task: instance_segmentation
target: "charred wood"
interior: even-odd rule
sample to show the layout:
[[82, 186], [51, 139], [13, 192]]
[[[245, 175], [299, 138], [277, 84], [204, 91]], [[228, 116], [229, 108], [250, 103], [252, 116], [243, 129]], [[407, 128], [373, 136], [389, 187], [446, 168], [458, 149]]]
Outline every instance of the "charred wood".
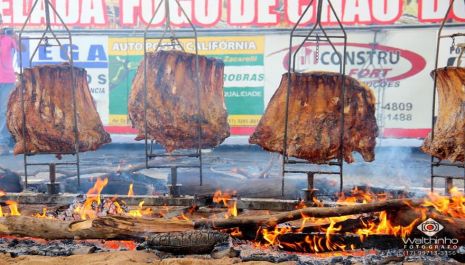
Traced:
[[[330, 234], [330, 240], [331, 244], [326, 244], [327, 236], [323, 233], [291, 233], [287, 234], [279, 235], [277, 239], [280, 243], [282, 250], [315, 253], [328, 252], [342, 249], [335, 247], [336, 244], [340, 246], [346, 246], [345, 250], [356, 249], [376, 249], [380, 250], [399, 249], [403, 248], [404, 244], [401, 238], [390, 235], [371, 235], [363, 240], [357, 235], [348, 235]], [[316, 246], [317, 251], [314, 250]]]
[[[443, 230], [439, 231], [437, 235], [440, 236], [446, 235], [452, 238], [456, 238], [462, 241], [465, 241], [465, 219], [461, 218], [456, 218], [444, 215], [437, 212], [433, 210], [423, 212], [417, 209], [403, 209], [391, 213], [390, 219], [394, 224], [407, 225], [412, 222], [416, 221], [415, 227], [427, 219], [432, 218], [439, 223], [444, 226]], [[417, 235], [421, 236], [425, 235], [419, 231], [413, 230]]]
[[151, 233], [174, 232], [190, 231], [194, 229], [192, 223], [188, 221], [168, 220], [153, 218], [136, 218], [120, 216], [112, 216], [100, 217], [92, 220], [76, 221], [78, 222], [61, 221], [54, 219], [30, 217], [26, 216], [9, 216], [0, 218], [0, 235], [11, 235], [23, 237], [33, 237], [45, 239], [139, 239], [144, 238]]
[[391, 211], [411, 207], [419, 206], [422, 202], [421, 200], [411, 200], [398, 199], [394, 200], [390, 200], [365, 204], [361, 204], [337, 207], [310, 207], [292, 211], [271, 215], [251, 217], [239, 217], [226, 219], [206, 220], [200, 220], [195, 222], [195, 227], [211, 227], [217, 229], [239, 227], [273, 227], [278, 224], [290, 221], [302, 219], [304, 214], [307, 217], [321, 218], [343, 216], [367, 213], [385, 211]]
[[180, 255], [183, 254], [208, 254], [214, 249], [215, 245], [228, 242], [229, 235], [221, 232], [210, 230], [196, 230], [198, 231], [193, 231], [173, 233], [166, 233], [154, 234], [147, 237], [146, 241], [149, 248]]

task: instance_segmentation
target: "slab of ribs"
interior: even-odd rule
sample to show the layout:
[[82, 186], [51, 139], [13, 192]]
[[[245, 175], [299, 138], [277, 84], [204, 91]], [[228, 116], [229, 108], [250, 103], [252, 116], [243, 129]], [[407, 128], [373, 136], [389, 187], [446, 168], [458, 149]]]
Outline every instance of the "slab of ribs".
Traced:
[[[73, 153], [75, 149], [74, 118], [72, 95], [72, 88], [71, 67], [68, 63], [58, 65], [45, 65], [24, 69], [24, 107], [26, 115], [25, 132], [24, 138], [22, 130], [23, 126], [21, 95], [21, 86], [19, 82], [9, 98], [7, 114], [7, 127], [16, 141], [14, 148], [14, 154], [24, 153], [24, 142], [26, 143], [27, 153], [56, 153], [60, 154]], [[76, 101], [79, 138], [79, 152], [95, 150], [104, 144], [111, 142], [110, 135], [105, 131], [92, 97], [87, 81], [87, 74], [85, 69], [74, 67], [74, 72], [76, 88]]]
[[434, 136], [430, 132], [420, 149], [424, 152], [442, 160], [448, 160], [453, 162], [457, 161], [464, 162], [465, 144], [465, 68], [457, 67], [442, 68], [432, 72], [432, 76], [437, 75], [438, 109], [438, 114], [434, 129]]
[[[201, 126], [201, 148], [214, 148], [224, 141], [230, 134], [230, 129], [227, 120], [227, 113], [224, 101], [223, 82], [224, 63], [220, 60], [198, 55], [200, 83], [200, 113], [198, 109], [199, 105], [197, 99], [198, 87], [196, 83], [197, 74], [195, 66], [195, 54], [186, 53], [181, 51], [172, 50], [153, 52], [147, 54], [147, 132], [148, 140], [154, 140], [165, 147], [168, 152], [181, 149], [199, 148], [199, 121]], [[130, 120], [138, 132], [136, 140], [145, 139], [144, 102], [144, 61], [142, 61], [134, 78], [128, 106]]]
[[[289, 94], [287, 149], [288, 156], [304, 159], [316, 164], [326, 163], [340, 156], [341, 108], [340, 98], [342, 91], [342, 77], [339, 73], [325, 72], [292, 73]], [[349, 163], [354, 162], [353, 151], [359, 152], [365, 161], [373, 161], [378, 128], [376, 123], [375, 112], [375, 97], [373, 92], [370, 88], [355, 79], [345, 76], [345, 96], [344, 149], [343, 156], [345, 161]], [[283, 153], [286, 97], [288, 85], [288, 73], [282, 75], [281, 83], [269, 103], [264, 114], [249, 141], [253, 144], [257, 144], [269, 151]]]

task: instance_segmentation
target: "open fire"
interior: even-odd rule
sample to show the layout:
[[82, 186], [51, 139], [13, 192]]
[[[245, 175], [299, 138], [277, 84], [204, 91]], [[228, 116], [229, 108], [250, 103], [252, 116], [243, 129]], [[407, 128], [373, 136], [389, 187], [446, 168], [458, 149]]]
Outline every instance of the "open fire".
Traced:
[[[194, 206], [178, 210], [168, 206], [159, 207], [155, 211], [153, 207], [144, 207], [144, 200], [140, 201], [137, 207], [129, 207], [123, 200], [116, 197], [109, 199], [102, 199], [101, 192], [108, 183], [108, 178], [98, 178], [83, 200], [76, 200], [68, 209], [52, 210], [45, 208], [31, 216], [37, 219], [47, 219], [59, 222], [69, 220], [75, 223], [97, 220], [105, 217], [120, 216], [126, 218], [123, 222], [133, 222], [133, 220], [163, 220], [168, 226], [173, 224], [194, 225], [190, 228], [207, 228], [226, 232], [233, 238], [236, 245], [247, 244], [257, 249], [270, 249], [319, 254], [351, 253], [372, 244], [369, 240], [378, 240], [380, 236], [404, 243], [407, 237], [419, 232], [414, 229], [427, 218], [434, 218], [449, 226], [448, 235], [464, 237], [463, 234], [453, 234], [453, 224], [463, 231], [463, 219], [465, 219], [465, 195], [454, 188], [449, 197], [433, 193], [422, 199], [396, 198], [386, 193], [376, 194], [368, 190], [354, 188], [350, 194], [340, 194], [336, 202], [329, 207], [322, 202], [315, 199], [310, 208], [302, 202], [296, 203], [296, 210], [282, 213], [261, 212], [259, 216], [252, 211], [238, 211], [238, 200], [233, 193], [218, 191], [211, 197], [215, 205], [204, 208], [209, 210], [200, 211], [198, 206]], [[143, 237], [135, 236], [132, 241], [119, 237], [96, 244], [102, 249], [135, 249], [151, 232], [149, 228]], [[0, 210], [0, 218], [21, 218], [20, 206], [14, 201], [8, 200]], [[348, 214], [331, 214], [334, 209], [345, 209]], [[133, 185], [128, 186], [128, 197], [134, 197]], [[2, 228], [0, 233], [4, 235], [15, 235]], [[85, 242], [93, 242], [90, 238]], [[169, 231], [169, 226], [163, 231]]]
[[[356, 188], [349, 195], [340, 194], [334, 207], [369, 206], [375, 203], [395, 201], [405, 204], [403, 211], [407, 211], [412, 218], [406, 223], [398, 220], [395, 214], [399, 209], [389, 209], [389, 204], [386, 204], [386, 209], [376, 210], [338, 216], [320, 217], [308, 213], [307, 209], [318, 209], [324, 210], [328, 209], [322, 202], [315, 200], [310, 208], [301, 202], [295, 205], [301, 217], [289, 218], [288, 222], [276, 222], [272, 226], [268, 221], [256, 226], [229, 226], [227, 230], [232, 238], [253, 241], [253, 246], [259, 249], [270, 248], [309, 253], [337, 252], [352, 251], [363, 246], [363, 242], [371, 237], [381, 235], [401, 239], [409, 237], [417, 226], [429, 217], [447, 220], [452, 223], [465, 217], [465, 196], [456, 189], [452, 190], [451, 196], [444, 196], [434, 193], [419, 201], [408, 199], [395, 199], [388, 194], [377, 194]], [[102, 200], [101, 195], [102, 190], [108, 183], [108, 178], [102, 179], [98, 178], [92, 188], [87, 192], [85, 200], [76, 202], [63, 212], [72, 211], [73, 221], [93, 220], [105, 216], [124, 216], [134, 218], [146, 218], [165, 219], [171, 209], [167, 206], [161, 207], [157, 212], [150, 207], [144, 207], [144, 200], [140, 201], [138, 206], [130, 210], [123, 200], [116, 198]], [[218, 191], [212, 197], [214, 203], [225, 208], [221, 219], [216, 213], [208, 216], [196, 212], [197, 207], [192, 207], [171, 215], [171, 220], [182, 220], [188, 222], [209, 222], [213, 225], [209, 228], [217, 229], [223, 227], [215, 227], [216, 220], [225, 222], [246, 218], [245, 220], [253, 220], [252, 216], [240, 216], [237, 207], [237, 200], [233, 193]], [[17, 217], [21, 215], [18, 205], [15, 201], [5, 201], [6, 207], [0, 207], [0, 217]], [[56, 212], [52, 213], [44, 207], [41, 212], [33, 214], [34, 218], [65, 220], [66, 214]], [[110, 249], [117, 249], [122, 248], [120, 242], [131, 245], [130, 249], [134, 249], [136, 245], [133, 241], [112, 241], [104, 247]], [[134, 196], [133, 186], [128, 187], [128, 197]], [[274, 214], [268, 212], [269, 220], [275, 218]], [[256, 227], [251, 238], [251, 227]], [[352, 242], [356, 236], [359, 239]]]

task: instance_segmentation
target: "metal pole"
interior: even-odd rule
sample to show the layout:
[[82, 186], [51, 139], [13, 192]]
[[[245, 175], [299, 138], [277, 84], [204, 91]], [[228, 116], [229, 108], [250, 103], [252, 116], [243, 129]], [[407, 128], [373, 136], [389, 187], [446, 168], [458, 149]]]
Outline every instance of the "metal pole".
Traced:
[[[438, 35], [436, 45], [435, 63], [434, 74], [433, 98], [432, 107], [431, 138], [431, 142], [432, 144], [434, 139], [435, 119], [436, 98], [437, 82], [437, 76], [436, 71], [438, 67], [439, 54], [442, 32], [445, 24], [447, 20], [455, 0], [451, 0], [450, 4], [447, 10], [438, 32]], [[431, 155], [430, 162], [431, 187], [431, 192], [435, 191], [434, 190], [434, 161], [435, 157]]]

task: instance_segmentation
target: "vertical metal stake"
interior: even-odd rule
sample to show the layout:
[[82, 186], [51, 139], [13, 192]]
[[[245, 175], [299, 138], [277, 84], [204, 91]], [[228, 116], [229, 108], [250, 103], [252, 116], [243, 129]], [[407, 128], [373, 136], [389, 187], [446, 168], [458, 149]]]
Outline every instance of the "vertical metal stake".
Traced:
[[312, 172], [308, 172], [307, 175], [307, 189], [306, 196], [305, 200], [308, 202], [311, 202], [315, 196], [314, 179], [314, 175], [316, 175]]
[[50, 163], [52, 164], [49, 164], [49, 175], [50, 183], [53, 184], [55, 183], [56, 179], [56, 165], [54, 163]]
[[446, 195], [450, 195], [451, 194], [451, 190], [453, 187], [453, 179], [451, 178], [446, 178], [445, 183], [445, 193]]

